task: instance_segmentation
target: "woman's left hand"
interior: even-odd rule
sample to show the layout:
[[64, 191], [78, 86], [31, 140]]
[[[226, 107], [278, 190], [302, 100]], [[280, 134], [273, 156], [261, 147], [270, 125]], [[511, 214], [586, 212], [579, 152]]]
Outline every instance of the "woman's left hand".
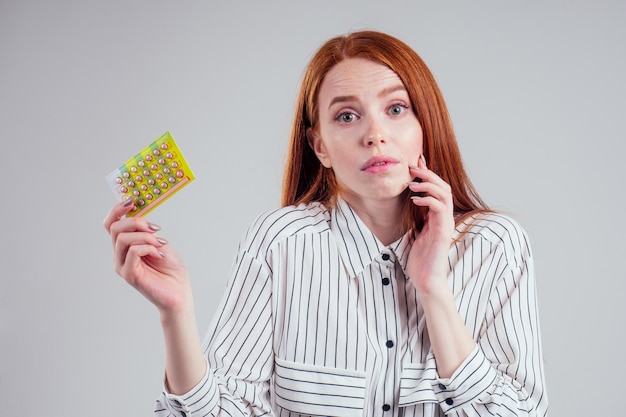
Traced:
[[427, 294], [442, 285], [447, 285], [448, 259], [452, 236], [455, 227], [453, 202], [451, 187], [436, 174], [428, 169], [422, 155], [416, 167], [410, 165], [409, 169], [412, 176], [421, 179], [421, 183], [416, 181], [409, 183], [409, 189], [415, 193], [412, 199], [415, 205], [428, 208], [424, 226], [420, 232], [416, 235], [410, 251], [407, 268], [408, 273], [412, 282], [419, 294]]

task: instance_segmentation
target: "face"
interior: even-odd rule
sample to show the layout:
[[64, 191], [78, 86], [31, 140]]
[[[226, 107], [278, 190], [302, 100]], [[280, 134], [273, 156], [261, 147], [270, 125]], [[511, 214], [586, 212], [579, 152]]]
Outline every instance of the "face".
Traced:
[[422, 151], [422, 129], [412, 109], [408, 94], [399, 77], [386, 66], [362, 58], [351, 58], [340, 62], [331, 69], [323, 80], [318, 96], [319, 119], [315, 127], [307, 132], [309, 142], [323, 165], [333, 169], [342, 198], [353, 204], [365, 204], [369, 201], [380, 200], [398, 200], [411, 178], [407, 165], [416, 165]]

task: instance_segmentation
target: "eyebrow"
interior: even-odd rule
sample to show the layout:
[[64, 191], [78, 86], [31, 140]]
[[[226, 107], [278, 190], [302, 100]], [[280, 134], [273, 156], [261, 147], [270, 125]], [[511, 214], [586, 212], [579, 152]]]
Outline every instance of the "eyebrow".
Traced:
[[[378, 97], [382, 97], [390, 94], [394, 92], [402, 90], [402, 91], [406, 91], [406, 87], [402, 84], [398, 84], [393, 86], [388, 87], [382, 90], [378, 93]], [[339, 103], [345, 102], [356, 101], [356, 96], [350, 95], [345, 96], [338, 96], [332, 99], [328, 107], [331, 108], [334, 104]]]

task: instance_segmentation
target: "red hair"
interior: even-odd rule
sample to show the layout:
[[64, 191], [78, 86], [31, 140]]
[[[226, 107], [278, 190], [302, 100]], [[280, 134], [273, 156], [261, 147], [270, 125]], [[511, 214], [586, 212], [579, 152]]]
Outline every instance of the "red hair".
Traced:
[[[364, 58], [386, 66], [396, 73], [406, 88], [414, 111], [423, 130], [423, 152], [429, 168], [451, 186], [455, 214], [457, 221], [472, 212], [489, 210], [474, 188], [464, 168], [447, 107], [435, 80], [429, 69], [415, 51], [402, 41], [385, 33], [373, 31], [361, 31], [330, 39], [320, 47], [311, 60], [305, 72], [297, 99], [283, 184], [282, 201], [283, 206], [318, 201], [332, 207], [336, 201], [337, 189], [334, 173], [322, 165], [308, 143], [306, 135], [307, 128], [314, 127], [318, 119], [318, 100], [319, 90], [326, 74], [338, 63], [347, 58]], [[407, 227], [419, 231], [423, 227], [425, 211], [414, 205], [407, 196], [404, 222]]]

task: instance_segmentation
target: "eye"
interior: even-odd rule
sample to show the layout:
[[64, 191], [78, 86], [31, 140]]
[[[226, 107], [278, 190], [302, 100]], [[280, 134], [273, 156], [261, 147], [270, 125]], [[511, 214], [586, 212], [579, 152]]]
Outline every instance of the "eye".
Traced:
[[395, 104], [391, 106], [390, 105], [389, 112], [390, 114], [396, 116], [401, 114], [406, 110], [408, 109], [408, 106], [403, 104]]
[[350, 123], [356, 120], [357, 118], [356, 114], [349, 112], [346, 111], [339, 114], [334, 119], [342, 123]]

